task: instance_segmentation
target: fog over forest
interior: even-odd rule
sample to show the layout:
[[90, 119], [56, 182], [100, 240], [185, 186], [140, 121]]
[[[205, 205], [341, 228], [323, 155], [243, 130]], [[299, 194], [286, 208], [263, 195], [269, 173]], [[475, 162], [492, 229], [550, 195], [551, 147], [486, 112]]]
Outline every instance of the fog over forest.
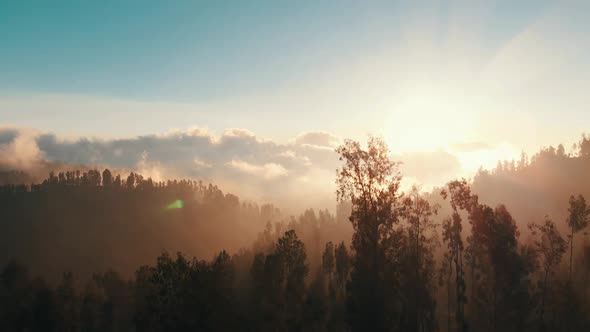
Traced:
[[[55, 137], [35, 136], [7, 130], [2, 131], [0, 184], [0, 253], [3, 330], [14, 331], [39, 327], [62, 331], [167, 331], [244, 329], [249, 330], [417, 330], [580, 331], [590, 326], [589, 313], [590, 242], [586, 233], [590, 210], [584, 198], [590, 196], [590, 139], [585, 134], [569, 153], [561, 144], [544, 148], [529, 157], [524, 152], [519, 160], [499, 161], [495, 169], [481, 169], [469, 180], [449, 178], [447, 184], [427, 190], [403, 187], [403, 169], [381, 139], [369, 137], [367, 148], [355, 141], [334, 142], [324, 134], [301, 138], [287, 147], [260, 141], [242, 132], [227, 133], [214, 142], [208, 137], [205, 144], [226, 151], [243, 139], [294, 159], [308, 149], [335, 151], [336, 160], [325, 161], [333, 170], [325, 181], [336, 183], [334, 200], [322, 209], [308, 207], [298, 200], [296, 215], [276, 204], [260, 203], [226, 192], [222, 186], [195, 178], [163, 180], [165, 174], [133, 171], [107, 157], [109, 149], [120, 149], [130, 142], [79, 141], [59, 144]], [[252, 169], [235, 164], [273, 181], [279, 172], [275, 166]], [[197, 135], [175, 134], [161, 138], [138, 138], [146, 141], [203, 139]], [[69, 155], [84, 155], [101, 156], [88, 166], [86, 157], [65, 163]], [[316, 197], [315, 187], [299, 186], [300, 196]], [[273, 188], [269, 182], [269, 198], [282, 188]], [[97, 167], [101, 161], [116, 167]]]
[[590, 332], [590, 73], [590, 0], [273, 1], [70, 1], [0, 1], [0, 332], [188, 332], [199, 331], [326, 332]]

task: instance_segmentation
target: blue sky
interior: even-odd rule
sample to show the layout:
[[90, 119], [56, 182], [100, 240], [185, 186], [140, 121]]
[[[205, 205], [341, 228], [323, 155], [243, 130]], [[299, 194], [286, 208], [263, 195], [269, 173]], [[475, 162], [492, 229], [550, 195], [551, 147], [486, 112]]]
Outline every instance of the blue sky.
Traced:
[[[394, 152], [446, 154], [456, 158], [464, 175], [481, 165], [494, 165], [496, 159], [518, 156], [521, 150], [532, 152], [544, 145], [575, 142], [583, 131], [589, 131], [590, 79], [590, 2], [581, 0], [493, 1], [131, 1], [0, 1], [0, 127], [14, 127], [54, 135], [60, 140], [103, 141], [174, 132], [193, 132], [195, 127], [207, 129], [213, 140], [224, 137], [227, 128], [242, 128], [255, 134], [258, 139], [270, 140], [287, 147], [304, 132], [362, 139], [369, 133], [384, 136]], [[482, 151], [463, 151], [459, 146], [480, 146]]]
[[[456, 2], [434, 1], [416, 2], [394, 1], [181, 1], [7, 1], [0, 4], [0, 38], [3, 50], [0, 54], [0, 89], [7, 91], [95, 95], [148, 100], [152, 99], [199, 101], [253, 93], [272, 89], [306, 77], [323, 66], [353, 57], [359, 57], [400, 42], [400, 26], [414, 20], [426, 20], [436, 28], [440, 42], [446, 37], [451, 11], [456, 9], [466, 16], [482, 5], [472, 1]], [[513, 1], [501, 1], [492, 6], [483, 28], [484, 47], [492, 49], [524, 27], [547, 6], [547, 1], [519, 1], [515, 6]]]
[[1, 61], [3, 89], [22, 91], [58, 92], [127, 97], [137, 99], [157, 99], [198, 101], [238, 94], [247, 94], [260, 89], [271, 89], [339, 57], [348, 57], [395, 37], [393, 31], [372, 29], [370, 19], [372, 15], [378, 20], [395, 18], [398, 14], [394, 8], [363, 8], [354, 2], [317, 5], [313, 2], [261, 1], [246, 2], [236, 1], [119, 1], [109, 2], [75, 1], [58, 3], [38, 1], [34, 2], [4, 2], [0, 11], [1, 37], [4, 44]]

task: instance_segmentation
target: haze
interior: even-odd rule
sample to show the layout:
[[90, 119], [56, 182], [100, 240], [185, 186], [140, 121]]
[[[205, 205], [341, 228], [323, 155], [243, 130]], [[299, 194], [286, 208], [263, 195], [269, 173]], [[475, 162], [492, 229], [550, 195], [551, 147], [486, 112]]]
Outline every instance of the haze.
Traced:
[[590, 211], [584, 197], [590, 197], [590, 93], [590, 0], [327, 1], [58, 1], [0, 1], [0, 331], [147, 331], [238, 330], [267, 331], [580, 331], [590, 329], [590, 246], [587, 235]]

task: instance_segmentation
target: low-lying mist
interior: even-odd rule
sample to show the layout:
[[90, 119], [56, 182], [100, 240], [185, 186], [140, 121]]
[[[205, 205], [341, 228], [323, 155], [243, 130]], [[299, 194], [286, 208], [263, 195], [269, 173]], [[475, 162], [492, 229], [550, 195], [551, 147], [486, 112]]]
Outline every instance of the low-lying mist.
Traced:
[[[222, 250], [237, 252], [241, 249], [251, 249], [269, 230], [277, 239], [281, 230], [296, 228], [301, 237], [314, 254], [328, 242], [350, 241], [352, 228], [348, 220], [349, 207], [334, 202], [323, 209], [310, 209], [295, 202], [288, 208], [246, 200], [224, 191], [215, 185], [191, 180], [157, 181], [139, 174], [126, 172], [119, 175], [106, 169], [100, 171], [89, 168], [45, 161], [34, 173], [17, 169], [0, 171], [0, 228], [0, 264], [14, 257], [32, 268], [33, 272], [53, 278], [59, 277], [63, 271], [73, 271], [82, 276], [88, 276], [93, 272], [112, 268], [129, 276], [137, 266], [147, 263], [164, 250], [171, 252], [181, 251], [191, 256], [207, 259]], [[526, 233], [527, 223], [541, 221], [546, 214], [558, 221], [565, 221], [569, 196], [580, 194], [590, 198], [590, 157], [587, 138], [582, 138], [578, 154], [566, 154], [561, 147], [544, 149], [530, 158], [525, 155], [518, 161], [500, 162], [494, 170], [480, 170], [471, 181], [471, 188], [483, 202], [491, 206], [505, 204], [514, 217], [521, 231]], [[424, 195], [433, 203], [439, 203], [442, 207], [436, 219], [440, 222], [451, 213], [436, 189]], [[166, 209], [174, 201], [183, 201], [182, 209]], [[299, 195], [312, 195], [317, 194], [301, 186]], [[39, 171], [47, 171], [51, 174], [43, 180]], [[319, 258], [310, 254], [313, 264], [317, 266]]]

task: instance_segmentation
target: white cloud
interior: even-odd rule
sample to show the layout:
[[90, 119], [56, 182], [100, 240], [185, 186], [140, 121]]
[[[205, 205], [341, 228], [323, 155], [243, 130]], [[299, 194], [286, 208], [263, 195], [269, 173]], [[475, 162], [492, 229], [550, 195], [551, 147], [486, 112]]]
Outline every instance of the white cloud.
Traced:
[[33, 130], [26, 130], [4, 129], [0, 128], [0, 132], [3, 131], [10, 134], [10, 141], [4, 142], [0, 141], [0, 167], [3, 168], [16, 169], [28, 171], [35, 167], [40, 161], [44, 154], [38, 148], [36, 141], [37, 132]]
[[193, 161], [196, 167], [199, 168], [211, 168], [212, 166], [212, 164], [208, 163], [197, 158], [194, 158]]
[[287, 175], [288, 171], [282, 165], [275, 163], [267, 163], [263, 165], [256, 165], [240, 160], [232, 160], [225, 165], [245, 173], [253, 175], [260, 176], [268, 180]]
[[[46, 175], [47, 168], [42, 168], [46, 161], [53, 165], [62, 164], [115, 169], [123, 172], [134, 171], [156, 180], [164, 180], [176, 178], [190, 178], [216, 183], [226, 190], [249, 199], [289, 204], [295, 201], [302, 205], [318, 207], [317, 202], [333, 202], [335, 187], [334, 181], [335, 171], [341, 164], [333, 147], [340, 139], [326, 132], [301, 134], [287, 143], [280, 143], [270, 140], [259, 139], [250, 131], [243, 129], [228, 129], [218, 136], [208, 130], [196, 127], [186, 130], [172, 130], [165, 133], [118, 139], [89, 138], [83, 137], [63, 139], [53, 134], [30, 130], [10, 128], [0, 128], [0, 166], [6, 168], [32, 170], [40, 165], [37, 174]], [[429, 152], [416, 152], [393, 155], [394, 159], [403, 162], [401, 170], [407, 182], [422, 184], [426, 188], [442, 184], [452, 178], [464, 175], [464, 154], [438, 150]], [[465, 148], [478, 148], [480, 144], [469, 144]]]
[[287, 150], [282, 152], [278, 155], [280, 156], [292, 159], [296, 159], [297, 157], [296, 153], [292, 150]]
[[224, 131], [222, 136], [225, 137], [229, 137], [248, 138], [255, 138], [255, 134], [250, 131], [246, 129], [236, 128], [229, 128]]
[[191, 127], [185, 130], [178, 128], [174, 128], [169, 130], [162, 133], [156, 134], [156, 136], [161, 137], [175, 137], [188, 136], [207, 137], [211, 136], [208, 128], [199, 127]]
[[163, 181], [165, 178], [164, 173], [167, 173], [162, 167], [159, 162], [149, 161], [148, 158], [149, 154], [145, 151], [141, 154], [141, 158], [136, 165], [135, 170], [145, 178], [151, 178], [155, 181]]
[[291, 150], [287, 150], [278, 154], [278, 156], [294, 161], [298, 161], [302, 162], [305, 166], [311, 166], [312, 164], [308, 156], [298, 155], [296, 151]]
[[340, 140], [335, 136], [327, 132], [308, 132], [298, 135], [294, 140], [295, 145], [308, 145], [320, 147], [325, 147], [333, 149], [339, 144]]

